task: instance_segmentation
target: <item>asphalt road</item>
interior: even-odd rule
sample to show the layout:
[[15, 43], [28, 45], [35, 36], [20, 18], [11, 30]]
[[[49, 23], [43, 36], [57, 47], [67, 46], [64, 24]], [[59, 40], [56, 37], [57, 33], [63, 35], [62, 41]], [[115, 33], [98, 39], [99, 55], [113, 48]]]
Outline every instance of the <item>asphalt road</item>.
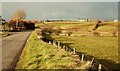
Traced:
[[14, 68], [16, 63], [18, 60], [20, 55], [23, 48], [30, 33], [30, 31], [26, 32], [18, 32], [10, 36], [6, 37], [2, 39], [2, 69], [13, 69]]

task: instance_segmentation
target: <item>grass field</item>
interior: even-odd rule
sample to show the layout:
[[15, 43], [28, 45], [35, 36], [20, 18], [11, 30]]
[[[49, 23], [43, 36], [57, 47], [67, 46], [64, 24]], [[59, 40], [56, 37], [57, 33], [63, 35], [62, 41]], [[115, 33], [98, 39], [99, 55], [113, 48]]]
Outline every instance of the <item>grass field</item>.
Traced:
[[[52, 37], [53, 38], [58, 41], [59, 41], [68, 46], [71, 48], [76, 48], [76, 51], [79, 52], [85, 53], [85, 54], [96, 58], [96, 60], [97, 60], [104, 65], [109, 68], [117, 68], [118, 60], [118, 37], [114, 37], [106, 36], [104, 37], [100, 36], [94, 37], [96, 36], [87, 36], [83, 37], [79, 36], [63, 36], [51, 35]], [[50, 27], [54, 27], [67, 28], [65, 29], [72, 28], [78, 28], [78, 30], [76, 31], [73, 30], [73, 34], [74, 33], [80, 34], [81, 32], [86, 33], [90, 30], [88, 29], [91, 29], [95, 23], [93, 22], [94, 23], [90, 22], [85, 22], [81, 23], [68, 23], [70, 24], [66, 23], [68, 24], [62, 23], [50, 23], [46, 25], [49, 25]], [[100, 31], [104, 31], [102, 32], [106, 31], [110, 33], [114, 31], [118, 31], [118, 23], [112, 22], [103, 22], [96, 30]], [[44, 26], [42, 25], [46, 26], [43, 24], [37, 24], [37, 26], [41, 27], [41, 25]]]
[[[99, 62], [102, 64], [106, 65], [107, 67], [111, 67], [112, 65], [112, 68], [117, 66], [116, 65], [118, 62], [118, 37], [81, 37], [65, 36], [54, 36], [56, 35], [52, 36], [55, 40], [59, 41], [73, 49], [73, 47], [74, 49], [75, 47], [77, 52], [85, 53], [85, 54], [96, 58], [98, 61]], [[113, 64], [114, 63], [116, 64]]]
[[[36, 24], [36, 26], [41, 27], [46, 27], [47, 26], [53, 28], [57, 27], [58, 29], [58, 27], [62, 29], [68, 29], [74, 33], [75, 33], [79, 34], [85, 32], [83, 33], [91, 31], [94, 27], [94, 24], [95, 26], [96, 22], [84, 22], [70, 23], [64, 23], [56, 22], [58, 23], [54, 22], [50, 22], [52, 23], [45, 23], [47, 24], [40, 23]], [[110, 33], [114, 32], [118, 32], [118, 23], [116, 22], [102, 22], [98, 28], [95, 30], [98, 31], [106, 32]]]
[[[28, 41], [23, 51], [19, 61], [17, 65], [16, 69], [59, 69], [64, 68], [62, 69], [69, 68], [81, 68], [79, 64], [78, 63], [80, 62], [78, 57], [77, 60], [75, 57], [70, 54], [69, 53], [57, 48], [57, 47], [49, 45], [48, 43], [43, 43], [36, 39], [35, 34], [35, 32], [32, 32], [31, 36], [30, 36]], [[99, 36], [72, 36], [54, 35], [52, 34], [51, 36], [54, 40], [62, 42], [62, 43], [71, 48], [76, 48], [76, 51], [81, 53], [85, 53], [85, 55], [92, 57], [93, 57], [100, 63], [104, 65], [108, 68], [114, 69], [119, 67], [117, 67], [118, 61], [118, 37], [114, 37], [106, 36], [107, 37]], [[58, 22], [60, 23], [50, 23], [44, 24], [42, 23], [36, 24], [36, 26], [41, 28], [42, 27], [49, 27], [53, 28], [58, 27], [64, 29], [73, 29], [72, 30], [72, 32], [77, 34], [81, 34], [81, 32], [85, 33], [89, 32], [90, 29], [93, 28], [94, 22], [90, 22], [76, 23], [62, 23]], [[114, 30], [117, 31], [118, 28], [117, 27], [118, 24], [116, 23], [110, 22], [104, 22], [106, 23], [101, 23], [103, 24], [96, 29], [97, 30], [99, 30], [111, 32]], [[75, 30], [77, 28], [77, 31]], [[71, 28], [76, 28], [74, 29]]]
[[73, 55], [61, 49], [56, 46], [54, 46], [44, 42], [40, 42], [40, 40], [36, 39], [35, 32], [32, 32], [32, 33], [29, 38], [27, 44], [26, 44], [21, 56], [19, 61], [16, 67], [16, 69], [80, 69], [82, 68], [83, 70], [81, 63], [80, 65], [80, 61], [79, 57], [77, 58]]

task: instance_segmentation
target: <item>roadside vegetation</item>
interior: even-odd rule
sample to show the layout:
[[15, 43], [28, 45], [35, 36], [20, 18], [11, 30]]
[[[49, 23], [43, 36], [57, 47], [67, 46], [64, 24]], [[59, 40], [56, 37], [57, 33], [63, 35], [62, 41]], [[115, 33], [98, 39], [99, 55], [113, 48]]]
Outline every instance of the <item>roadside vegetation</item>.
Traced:
[[77, 57], [61, 49], [56, 46], [54, 46], [44, 42], [40, 42], [35, 35], [35, 32], [32, 32], [28, 40], [27, 44], [26, 44], [21, 56], [19, 61], [16, 67], [16, 69], [87, 69], [84, 65], [80, 63], [80, 61], [79, 57]]

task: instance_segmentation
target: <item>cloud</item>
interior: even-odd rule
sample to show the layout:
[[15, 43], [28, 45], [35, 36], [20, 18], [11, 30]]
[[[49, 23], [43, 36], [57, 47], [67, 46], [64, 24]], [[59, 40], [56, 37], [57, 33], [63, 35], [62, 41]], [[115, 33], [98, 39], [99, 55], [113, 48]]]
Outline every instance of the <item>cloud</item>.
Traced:
[[120, 0], [1, 0], [4, 2], [118, 2]]
[[118, 3], [116, 2], [20, 2], [22, 3], [14, 2], [7, 2], [3, 3], [3, 9], [2, 7], [3, 13], [4, 18], [8, 19], [12, 18], [11, 17], [17, 9], [22, 8], [26, 11], [27, 15], [27, 19], [62, 19], [79, 18], [92, 18], [105, 19], [109, 19], [107, 18], [113, 19], [117, 18], [118, 8]]

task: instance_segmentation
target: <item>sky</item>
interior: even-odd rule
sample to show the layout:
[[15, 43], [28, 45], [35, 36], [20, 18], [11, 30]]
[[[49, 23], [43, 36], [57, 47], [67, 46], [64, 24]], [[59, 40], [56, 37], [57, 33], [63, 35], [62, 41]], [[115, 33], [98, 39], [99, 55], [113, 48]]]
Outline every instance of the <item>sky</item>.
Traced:
[[118, 2], [120, 0], [0, 0], [3, 2]]
[[26, 19], [31, 20], [33, 19], [36, 20], [53, 19], [70, 19], [87, 18], [91, 18], [95, 19], [95, 18], [103, 20], [110, 20], [117, 19], [118, 17], [118, 3], [116, 2], [3, 2], [2, 5], [2, 17], [7, 20], [8, 20], [14, 15], [15, 11], [20, 10], [18, 9], [22, 9], [26, 12], [27, 16]]

